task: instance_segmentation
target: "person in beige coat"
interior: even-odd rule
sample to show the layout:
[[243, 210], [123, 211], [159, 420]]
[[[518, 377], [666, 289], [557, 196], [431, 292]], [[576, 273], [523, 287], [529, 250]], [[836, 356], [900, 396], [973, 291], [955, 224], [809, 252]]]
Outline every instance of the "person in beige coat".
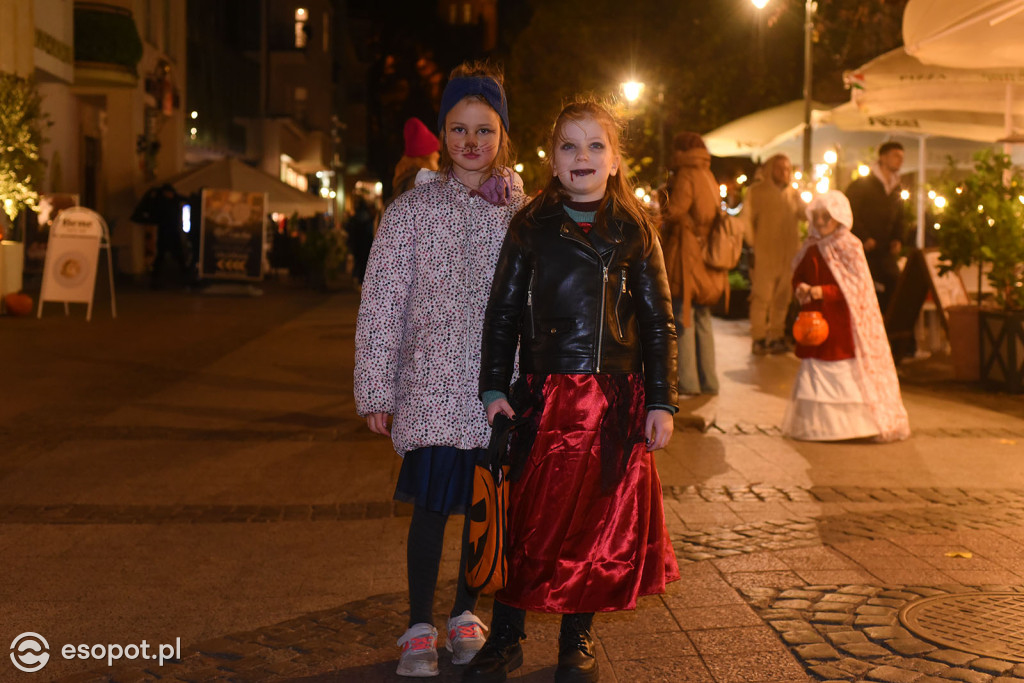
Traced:
[[662, 207], [661, 237], [673, 304], [678, 343], [678, 390], [680, 394], [718, 394], [719, 386], [715, 364], [715, 353], [711, 319], [711, 307], [719, 301], [728, 287], [727, 271], [708, 269], [704, 264], [702, 244], [706, 240], [718, 211], [720, 202], [718, 185], [710, 170], [710, 154], [700, 136], [690, 131], [675, 135], [671, 160], [672, 174], [666, 187], [667, 200]]
[[750, 328], [752, 340], [752, 354], [786, 353], [789, 349], [785, 337], [785, 324], [791, 297], [791, 262], [800, 245], [799, 222], [806, 208], [797, 191], [791, 184], [792, 163], [784, 154], [778, 154], [768, 159], [764, 164], [760, 180], [754, 183], [748, 191], [742, 214], [748, 226], [747, 242], [753, 247], [753, 265], [751, 272]]

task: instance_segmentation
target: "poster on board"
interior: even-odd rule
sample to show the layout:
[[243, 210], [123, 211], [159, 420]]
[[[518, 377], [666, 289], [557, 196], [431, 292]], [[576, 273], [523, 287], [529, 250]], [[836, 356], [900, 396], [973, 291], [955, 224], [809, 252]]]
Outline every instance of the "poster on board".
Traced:
[[45, 255], [41, 300], [84, 303], [91, 303], [95, 289], [95, 283], [100, 245], [104, 236], [102, 224], [94, 212], [76, 207], [64, 210], [59, 220], [52, 225]]
[[265, 236], [264, 223], [267, 203], [265, 194], [218, 189], [204, 189], [202, 197], [202, 211], [200, 229], [200, 257], [199, 261], [200, 277], [230, 280], [262, 280], [263, 257]]

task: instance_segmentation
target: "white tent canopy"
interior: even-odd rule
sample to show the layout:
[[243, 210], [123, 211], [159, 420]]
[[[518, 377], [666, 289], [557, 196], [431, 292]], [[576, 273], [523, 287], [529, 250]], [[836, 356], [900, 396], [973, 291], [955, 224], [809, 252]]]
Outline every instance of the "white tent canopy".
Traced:
[[[1024, 98], [1015, 98], [1015, 90], [1024, 91], [1024, 69], [965, 69], [924, 64], [906, 53], [905, 48], [898, 48], [876, 58], [859, 68], [845, 73], [844, 77], [852, 92], [852, 102], [864, 116], [902, 116], [910, 112], [961, 127], [975, 139], [994, 142], [1012, 135], [1015, 131], [1024, 129]], [[995, 117], [1003, 118], [1002, 131], [993, 132]], [[989, 133], [982, 133], [979, 129], [988, 129]]]
[[[793, 135], [802, 133], [804, 117], [804, 100], [797, 100], [753, 113], [730, 122], [702, 136], [711, 154], [722, 157], [737, 156], [759, 159], [765, 158], [763, 151], [779, 139], [787, 139]], [[823, 105], [815, 105], [812, 109], [812, 118], [828, 108]]]
[[1024, 66], [1024, 2], [1017, 0], [909, 0], [904, 11], [902, 31], [907, 53], [926, 64], [963, 68], [1000, 68]]
[[269, 211], [290, 215], [296, 213], [304, 217], [328, 211], [328, 200], [322, 199], [294, 188], [261, 171], [233, 158], [227, 158], [209, 162], [161, 182], [170, 184], [182, 195], [189, 195], [204, 188], [229, 190], [268, 194]]
[[[907, 150], [906, 172], [915, 172], [919, 164], [918, 144], [922, 135], [938, 136], [930, 138], [925, 163], [926, 169], [945, 169], [949, 155], [959, 162], [969, 163], [972, 154], [982, 146], [972, 140], [988, 141], [990, 132], [999, 137], [998, 117], [992, 116], [992, 128], [979, 131], [981, 137], [956, 135], [963, 130], [957, 114], [943, 113], [928, 115], [923, 112], [914, 112], [912, 116], [865, 116], [849, 102], [833, 109], [820, 104], [812, 113], [813, 138], [812, 159], [821, 160], [827, 150], [836, 150], [840, 156], [840, 162], [847, 165], [870, 159], [880, 144], [888, 140], [898, 140]], [[710, 152], [717, 156], [744, 156], [761, 162], [774, 154], [782, 153], [796, 160], [802, 153], [803, 117], [803, 101], [799, 100], [787, 104], [753, 113], [729, 123], [702, 136]]]

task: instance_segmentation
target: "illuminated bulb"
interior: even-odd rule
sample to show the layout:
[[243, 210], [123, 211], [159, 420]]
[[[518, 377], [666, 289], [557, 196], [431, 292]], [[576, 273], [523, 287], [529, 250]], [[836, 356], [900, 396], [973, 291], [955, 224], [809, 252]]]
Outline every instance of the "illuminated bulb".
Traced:
[[813, 193], [807, 190], [801, 193], [801, 199], [806, 203], [810, 203], [813, 199]]
[[936, 196], [936, 192], [933, 190], [932, 190], [928, 192], [928, 195], [929, 199], [933, 199], [934, 200]]
[[829, 191], [829, 181], [828, 177], [823, 177], [819, 179], [816, 185], [816, 189], [818, 193], [823, 194]]
[[320, 194], [323, 198], [327, 198], [328, 197], [330, 192], [329, 188], [323, 186], [320, 190]]
[[198, 112], [194, 110], [190, 112], [190, 115], [191, 119], [195, 120], [198, 116]]
[[869, 166], [865, 164], [860, 164], [857, 169], [860, 176], [866, 177], [872, 172]]
[[522, 163], [519, 163], [515, 164], [514, 169], [517, 173], [522, 173], [524, 170], [524, 166]]
[[984, 211], [984, 206], [979, 204], [977, 208], [978, 213], [983, 213]]
[[634, 102], [639, 99], [645, 87], [643, 83], [633, 81], [622, 83], [622, 91], [627, 101]]
[[963, 190], [963, 188], [958, 186], [955, 191], [958, 195], [962, 194]]
[[374, 186], [375, 192], [377, 195], [381, 195], [383, 186], [381, 182], [377, 181]]
[[727, 187], [725, 184], [721, 184], [719, 188], [720, 197], [722, 198], [726, 198], [728, 193], [727, 191]]
[[197, 133], [197, 128], [193, 127], [190, 130], [191, 135], [194, 137]]
[[932, 199], [934, 199], [934, 203], [937, 208], [942, 209], [947, 205], [947, 200], [942, 196], [936, 196]]
[[900, 195], [901, 199], [906, 200], [910, 199], [910, 192], [905, 189], [901, 191]]
[[336, 198], [336, 191], [332, 190], [329, 193], [329, 197], [332, 198]]
[[793, 173], [795, 180], [801, 180], [803, 176], [802, 172], [801, 171], [797, 171]]
[[649, 204], [652, 200], [650, 195], [649, 194], [645, 194], [643, 198], [644, 202]]
[[738, 178], [737, 176], [736, 182], [741, 185], [747, 182], [748, 178], [745, 174], [741, 174]]
[[942, 226], [938, 223], [936, 223], [932, 226], [935, 230], [939, 230], [941, 227]]
[[830, 149], [825, 152], [824, 157], [824, 161], [828, 164], [833, 164], [837, 163], [838, 159], [838, 155], [836, 151]]
[[799, 189], [799, 183], [798, 183], [794, 181], [791, 185], [792, 185], [793, 189]]
[[636, 197], [638, 198], [642, 198], [646, 193], [646, 191], [641, 187], [637, 187], [634, 192]]
[[546, 158], [546, 153], [544, 149], [540, 148], [538, 148], [537, 153], [538, 157], [542, 159]]
[[987, 222], [990, 227], [994, 226], [995, 222], [995, 221], [993, 218], [989, 218]]
[[751, 0], [753, 5], [758, 9], [763, 9], [768, 5], [769, 0]]

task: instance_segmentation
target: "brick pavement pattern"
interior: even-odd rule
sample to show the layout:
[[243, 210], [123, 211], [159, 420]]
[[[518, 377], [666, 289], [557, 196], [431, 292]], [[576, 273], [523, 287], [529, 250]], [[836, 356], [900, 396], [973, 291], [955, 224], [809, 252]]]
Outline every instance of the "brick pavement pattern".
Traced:
[[[324, 295], [268, 283], [263, 298], [216, 298], [170, 292], [119, 291], [119, 320], [48, 317], [40, 321], [0, 317], [0, 356], [6, 359], [4, 394], [16, 397], [0, 415], [0, 546], [6, 569], [0, 592], [7, 643], [26, 630], [44, 634], [53, 648], [43, 681], [396, 681], [397, 639], [407, 624], [404, 559], [408, 507], [389, 500], [400, 463], [385, 440], [370, 434], [352, 410], [351, 383], [355, 294]], [[722, 395], [685, 403], [670, 448], [657, 454], [669, 529], [683, 577], [663, 596], [642, 599], [635, 612], [600, 615], [594, 621], [603, 681], [746, 683], [813, 681], [1007, 682], [1024, 680], [1024, 662], [970, 650], [967, 628], [953, 629], [953, 645], [935, 642], [899, 619], [901, 612], [933, 597], [1024, 593], [1024, 408], [1021, 401], [945, 380], [941, 361], [900, 368], [914, 436], [904, 444], [807, 444], [788, 441], [777, 430], [797, 361], [792, 356], [751, 357], [744, 323], [716, 321]], [[168, 642], [176, 636], [184, 644], [180, 662], [64, 661], [55, 650], [62, 643]], [[525, 665], [511, 680], [546, 681], [552, 677], [558, 626], [555, 615], [529, 615]], [[441, 624], [452, 595], [459, 538], [454, 523], [447, 537], [435, 618]], [[439, 681], [459, 681], [459, 671], [442, 651]], [[0, 664], [0, 681], [31, 681], [11, 666]], [[1022, 632], [1024, 617], [1011, 613], [1000, 621]], [[485, 597], [477, 609], [487, 621], [491, 602]]]

